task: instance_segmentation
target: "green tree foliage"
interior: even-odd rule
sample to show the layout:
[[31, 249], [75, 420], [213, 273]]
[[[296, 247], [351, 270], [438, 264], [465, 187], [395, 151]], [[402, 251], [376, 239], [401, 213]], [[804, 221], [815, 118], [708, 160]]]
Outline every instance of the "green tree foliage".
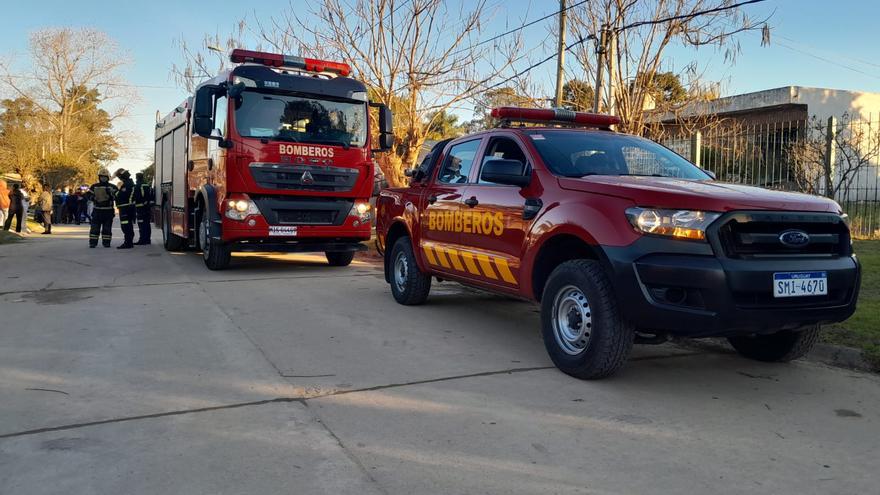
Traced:
[[436, 141], [461, 136], [466, 131], [458, 121], [459, 119], [457, 115], [448, 113], [444, 110], [430, 114], [426, 119], [427, 139]]
[[594, 89], [592, 85], [582, 80], [574, 79], [566, 82], [563, 86], [563, 108], [578, 111], [592, 111], [594, 100]]

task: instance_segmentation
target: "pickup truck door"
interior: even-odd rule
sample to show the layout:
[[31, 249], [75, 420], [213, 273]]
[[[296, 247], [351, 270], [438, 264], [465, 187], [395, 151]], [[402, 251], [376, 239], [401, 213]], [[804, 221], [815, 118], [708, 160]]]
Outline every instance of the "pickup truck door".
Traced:
[[[480, 273], [469, 272], [467, 276], [477, 282], [514, 290], [519, 288], [521, 260], [523, 254], [525, 237], [531, 225], [534, 215], [525, 214], [527, 199], [524, 189], [518, 186], [494, 184], [481, 179], [482, 170], [476, 170], [475, 181], [463, 193], [462, 205], [465, 217], [470, 217], [470, 222], [466, 221], [461, 240], [462, 249], [467, 250], [476, 260]], [[521, 146], [513, 136], [495, 136], [490, 138], [479, 160], [480, 168], [487, 160], [496, 159], [518, 160], [524, 164], [524, 174], [529, 168], [529, 161]]]
[[462, 266], [455, 253], [460, 249], [461, 235], [462, 195], [468, 184], [468, 179], [482, 140], [477, 138], [452, 145], [442, 160], [433, 180], [422, 192], [419, 223], [420, 233], [419, 247], [426, 262], [433, 271], [456, 274]]

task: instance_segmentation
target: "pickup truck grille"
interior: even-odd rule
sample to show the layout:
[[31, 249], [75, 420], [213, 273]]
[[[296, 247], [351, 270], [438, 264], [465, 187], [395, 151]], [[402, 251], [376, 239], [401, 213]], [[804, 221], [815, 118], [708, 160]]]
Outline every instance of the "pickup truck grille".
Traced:
[[270, 189], [334, 192], [347, 192], [352, 190], [356, 183], [359, 175], [359, 170], [350, 168], [310, 165], [294, 165], [256, 162], [250, 165], [251, 174], [259, 187]]
[[[738, 212], [730, 215], [717, 229], [716, 235], [726, 256], [730, 258], [763, 258], [834, 257], [850, 255], [850, 238], [848, 228], [838, 215], [815, 213], [781, 212]], [[801, 245], [788, 245], [782, 242], [781, 238], [783, 234], [790, 231], [807, 234], [809, 241]]]

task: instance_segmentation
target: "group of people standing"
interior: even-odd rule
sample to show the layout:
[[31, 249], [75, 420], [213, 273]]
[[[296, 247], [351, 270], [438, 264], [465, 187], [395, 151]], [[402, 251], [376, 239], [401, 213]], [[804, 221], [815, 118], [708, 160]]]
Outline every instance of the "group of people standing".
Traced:
[[[44, 234], [50, 234], [54, 215], [60, 213], [54, 220], [79, 224], [87, 218], [90, 222], [89, 247], [95, 248], [100, 238], [104, 247], [111, 247], [112, 225], [116, 209], [119, 209], [120, 223], [124, 241], [117, 249], [129, 249], [136, 245], [147, 245], [151, 243], [151, 208], [154, 201], [154, 193], [152, 187], [144, 181], [143, 173], [136, 174], [137, 183], [133, 182], [127, 170], [120, 168], [114, 175], [122, 182], [119, 187], [110, 182], [110, 173], [105, 169], [101, 169], [98, 174], [99, 181], [91, 186], [87, 191], [81, 190], [77, 193], [65, 195], [59, 191], [53, 195], [45, 185], [37, 203], [36, 220], [44, 225]], [[5, 230], [10, 230], [13, 220], [16, 220], [16, 232], [20, 233], [27, 217], [28, 205], [27, 193], [16, 183], [9, 190], [6, 181], [0, 180], [0, 222]], [[134, 223], [138, 223], [139, 239], [134, 243]]]
[[[123, 243], [117, 249], [129, 249], [136, 245], [147, 245], [151, 243], [150, 237], [151, 231], [150, 220], [153, 201], [153, 188], [144, 182], [143, 173], [136, 174], [137, 182], [132, 181], [129, 171], [120, 168], [113, 175], [122, 181], [119, 187], [110, 182], [109, 172], [103, 168], [98, 175], [99, 181], [90, 187], [90, 198], [94, 202], [89, 239], [89, 248], [96, 248], [99, 238], [105, 248], [110, 248], [112, 236], [112, 223], [115, 216], [115, 209], [119, 209], [120, 225], [123, 235]], [[134, 225], [136, 221], [139, 228], [139, 239], [134, 243]]]

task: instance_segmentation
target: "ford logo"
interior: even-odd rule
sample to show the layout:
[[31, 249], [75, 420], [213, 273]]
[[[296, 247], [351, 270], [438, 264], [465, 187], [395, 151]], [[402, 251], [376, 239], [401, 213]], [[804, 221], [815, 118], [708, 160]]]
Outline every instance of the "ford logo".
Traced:
[[781, 243], [787, 247], [796, 248], [804, 247], [810, 243], [810, 236], [806, 232], [799, 230], [788, 230], [781, 233], [778, 238]]

